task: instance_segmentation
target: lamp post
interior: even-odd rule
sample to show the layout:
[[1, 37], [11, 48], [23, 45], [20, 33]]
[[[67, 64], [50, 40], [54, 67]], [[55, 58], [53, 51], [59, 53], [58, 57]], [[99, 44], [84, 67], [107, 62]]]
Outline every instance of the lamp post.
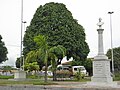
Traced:
[[111, 37], [111, 55], [112, 59], [111, 57], [112, 63], [112, 72], [114, 75], [114, 65], [113, 52], [113, 44], [112, 40], [113, 42], [112, 37], [112, 19], [111, 15], [115, 12], [108, 12], [109, 15], [110, 13], [110, 25]]
[[[27, 22], [26, 21], [22, 21], [23, 24], [24, 24], [24, 32], [26, 28], [25, 25]], [[23, 56], [23, 71], [24, 71], [24, 56]], [[24, 42], [22, 41], [22, 42]], [[22, 44], [24, 44], [22, 43]]]
[[20, 51], [20, 70], [22, 70], [21, 66], [22, 62], [22, 35], [23, 23], [22, 25], [23, 17], [23, 0], [21, 0], [21, 38]]
[[[14, 73], [14, 79], [20, 80], [25, 79], [26, 79], [26, 73], [23, 68], [23, 71], [21, 67], [22, 63], [22, 56], [23, 58], [22, 53], [23, 55], [22, 50], [23, 52], [22, 48], [22, 44], [23, 44], [22, 40], [22, 36], [23, 24], [23, 0], [21, 0], [21, 37], [20, 50], [20, 71], [18, 71]], [[24, 64], [23, 63], [23, 65], [24, 65]]]

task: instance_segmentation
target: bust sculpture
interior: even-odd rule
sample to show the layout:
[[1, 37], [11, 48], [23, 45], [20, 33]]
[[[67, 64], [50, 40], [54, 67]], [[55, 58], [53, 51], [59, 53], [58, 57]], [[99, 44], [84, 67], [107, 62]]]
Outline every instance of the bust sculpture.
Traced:
[[99, 17], [99, 22], [97, 24], [99, 27], [99, 29], [102, 29], [102, 25], [105, 23], [100, 21], [102, 21], [101, 17], [100, 19]]

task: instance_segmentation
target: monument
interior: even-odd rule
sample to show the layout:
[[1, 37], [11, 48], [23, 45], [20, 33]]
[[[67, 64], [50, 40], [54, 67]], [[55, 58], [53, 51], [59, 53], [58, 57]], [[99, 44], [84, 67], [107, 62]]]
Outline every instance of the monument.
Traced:
[[102, 25], [105, 23], [101, 22], [102, 20], [103, 19], [99, 18], [99, 22], [97, 24], [99, 27], [99, 29], [97, 29], [98, 33], [98, 55], [94, 57], [93, 62], [93, 76], [91, 78], [91, 82], [88, 84], [97, 85], [117, 85], [117, 83], [113, 83], [113, 79], [111, 75], [110, 68], [110, 61], [106, 55], [104, 54], [103, 41], [103, 33], [104, 29], [102, 29]]

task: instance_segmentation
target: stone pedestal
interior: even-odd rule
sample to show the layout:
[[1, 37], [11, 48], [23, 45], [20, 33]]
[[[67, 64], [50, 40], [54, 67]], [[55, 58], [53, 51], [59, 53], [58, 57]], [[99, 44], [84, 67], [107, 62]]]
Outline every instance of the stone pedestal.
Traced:
[[17, 80], [22, 80], [26, 79], [26, 72], [24, 71], [18, 71], [14, 73], [14, 79]]
[[110, 67], [110, 60], [106, 58], [108, 57], [104, 55], [105, 56], [96, 56], [93, 61], [93, 75], [91, 79], [92, 82], [96, 82], [107, 83], [112, 83], [113, 79], [111, 76]]
[[110, 60], [106, 58], [108, 57], [104, 55], [99, 56], [99, 55], [95, 57], [94, 56], [93, 65], [93, 76], [91, 78], [91, 82], [87, 83], [90, 85], [103, 86], [115, 86], [118, 84], [115, 82], [113, 82], [113, 77], [111, 76], [110, 67]]
[[113, 86], [118, 84], [114, 82], [113, 84], [113, 78], [111, 77], [110, 66], [110, 61], [106, 55], [104, 54], [103, 41], [103, 33], [104, 29], [102, 29], [102, 25], [105, 23], [101, 22], [101, 19], [99, 19], [99, 23], [97, 24], [99, 27], [99, 29], [97, 29], [98, 33], [98, 55], [94, 57], [93, 64], [93, 76], [91, 78], [91, 82], [89, 82], [89, 84], [94, 85], [108, 85], [106, 86], [111, 85], [109, 86], [113, 85]]

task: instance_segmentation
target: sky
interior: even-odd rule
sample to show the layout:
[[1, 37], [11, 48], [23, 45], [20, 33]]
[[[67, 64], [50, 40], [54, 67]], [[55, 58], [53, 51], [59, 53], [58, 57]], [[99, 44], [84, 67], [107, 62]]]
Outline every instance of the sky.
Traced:
[[[108, 13], [109, 11], [113, 11], [114, 12], [111, 16], [112, 16], [112, 23], [113, 47], [119, 47], [120, 45], [120, 4], [119, 6], [120, 1], [118, 0], [23, 0], [23, 21], [26, 21], [25, 27], [29, 25], [33, 16], [34, 15], [36, 10], [40, 5], [44, 5], [46, 3], [52, 2], [56, 2], [65, 4], [67, 8], [72, 14], [74, 19], [77, 19], [79, 24], [83, 26], [85, 30], [86, 36], [86, 42], [88, 43], [90, 50], [88, 57], [93, 57], [97, 55], [98, 51], [98, 31], [97, 33], [98, 26], [96, 25], [98, 22], [100, 17], [102, 18], [102, 22], [104, 22], [104, 24], [102, 27], [104, 30], [103, 34], [104, 50], [105, 55], [107, 51], [111, 47], [110, 22], [110, 15]], [[15, 62], [17, 57], [20, 57], [20, 53], [21, 29], [21, 0], [0, 0], [0, 36], [1, 34], [3, 38], [2, 41], [4, 41], [6, 48], [7, 46], [8, 52], [8, 61], [0, 65], [8, 65], [15, 66]], [[23, 27], [23, 35], [24, 37], [24, 32], [25, 30]]]

